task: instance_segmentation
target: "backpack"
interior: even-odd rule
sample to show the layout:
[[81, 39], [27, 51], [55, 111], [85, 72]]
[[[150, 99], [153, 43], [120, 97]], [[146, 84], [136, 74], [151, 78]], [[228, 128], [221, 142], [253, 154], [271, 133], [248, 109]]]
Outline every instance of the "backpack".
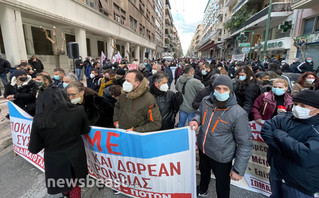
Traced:
[[179, 105], [180, 103], [180, 106], [183, 102], [183, 96], [185, 93], [185, 87], [188, 81], [184, 83], [182, 88], [182, 92], [181, 94], [178, 90], [176, 93], [176, 99]]

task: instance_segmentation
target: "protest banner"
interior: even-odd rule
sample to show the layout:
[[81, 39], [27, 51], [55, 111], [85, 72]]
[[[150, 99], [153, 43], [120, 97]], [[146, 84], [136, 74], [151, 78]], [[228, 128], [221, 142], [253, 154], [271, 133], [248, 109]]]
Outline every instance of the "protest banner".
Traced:
[[[195, 133], [187, 127], [164, 131], [148, 133], [127, 132], [120, 129], [114, 129], [95, 127], [93, 126], [91, 130], [87, 135], [83, 136], [88, 164], [88, 168], [90, 176], [105, 181], [119, 181], [120, 185], [114, 185], [112, 188], [132, 197], [161, 198], [196, 198], [195, 141]], [[14, 151], [42, 171], [44, 171], [43, 150], [35, 155], [30, 153], [27, 149], [29, 143], [32, 124], [32, 117], [26, 113], [12, 102], [8, 102]]]
[[128, 64], [127, 66], [129, 70], [138, 70], [138, 64]]

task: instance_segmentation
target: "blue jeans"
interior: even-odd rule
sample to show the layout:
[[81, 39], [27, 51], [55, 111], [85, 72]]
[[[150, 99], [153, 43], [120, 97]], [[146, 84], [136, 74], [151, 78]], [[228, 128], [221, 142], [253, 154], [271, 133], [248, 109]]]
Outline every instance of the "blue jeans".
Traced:
[[76, 68], [76, 75], [79, 81], [83, 80], [82, 79], [82, 69], [80, 69]]
[[188, 120], [189, 123], [195, 116], [195, 113], [188, 113], [181, 110], [180, 109], [179, 116], [179, 120], [178, 127], [184, 127], [187, 120]]
[[303, 193], [294, 188], [291, 187], [279, 180], [275, 180], [270, 178], [270, 182], [272, 194], [270, 197], [273, 198], [290, 198], [294, 197], [303, 198], [311, 198], [314, 196], [310, 196]]

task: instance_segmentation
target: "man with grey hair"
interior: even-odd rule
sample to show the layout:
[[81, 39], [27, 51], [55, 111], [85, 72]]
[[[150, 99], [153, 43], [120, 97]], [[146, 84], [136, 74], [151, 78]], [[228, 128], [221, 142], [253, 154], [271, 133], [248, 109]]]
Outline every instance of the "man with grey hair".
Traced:
[[73, 73], [69, 73], [65, 75], [64, 74], [63, 81], [63, 88], [67, 88], [65, 87], [70, 83], [78, 80], [77, 76]]
[[153, 83], [153, 78], [154, 74], [155, 74], [160, 71], [161, 71], [161, 65], [160, 65], [157, 63], [155, 63], [152, 67], [152, 73], [151, 71], [152, 74], [147, 78], [149, 82], [149, 86], [151, 86]]
[[299, 58], [296, 57], [293, 62], [289, 67], [290, 71], [294, 73], [298, 73], [297, 67], [302, 63], [299, 62]]
[[179, 109], [179, 105], [176, 99], [176, 94], [172, 91], [168, 89], [168, 75], [161, 71], [159, 71], [153, 75], [153, 82], [150, 86], [150, 92], [154, 97], [159, 107], [162, 118], [162, 126], [160, 130], [164, 130], [173, 129], [175, 124], [175, 118], [177, 113]]
[[141, 71], [146, 79], [147, 78], [150, 76], [150, 72], [147, 70], [145, 65], [143, 64], [145, 63], [141, 63], [141, 65], [140, 63], [138, 67], [139, 71]]

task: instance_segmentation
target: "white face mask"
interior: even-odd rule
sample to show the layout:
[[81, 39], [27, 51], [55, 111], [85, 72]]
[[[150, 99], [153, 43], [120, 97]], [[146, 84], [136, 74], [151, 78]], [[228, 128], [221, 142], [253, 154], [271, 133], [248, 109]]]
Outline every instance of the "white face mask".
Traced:
[[166, 82], [164, 85], [163, 83], [160, 87], [160, 91], [167, 92], [169, 88], [168, 84]]
[[153, 68], [152, 72], [153, 76], [156, 72], [157, 74], [157, 70], [154, 70]]
[[315, 114], [312, 116], [309, 115], [309, 114], [311, 110], [309, 110], [309, 109], [298, 106], [293, 106], [292, 111], [292, 112], [294, 116], [295, 117], [301, 119], [307, 119], [314, 116]]
[[90, 76], [90, 78], [94, 78], [95, 76], [95, 75], [91, 73]]
[[79, 104], [77, 103], [81, 102], [81, 97], [77, 97], [79, 98], [72, 99], [71, 102], [73, 104]]
[[306, 79], [306, 82], [309, 84], [314, 84], [312, 83], [316, 80], [314, 79]]
[[133, 85], [130, 83], [126, 81], [123, 83], [123, 91], [124, 91], [128, 93], [132, 91], [133, 89]]

